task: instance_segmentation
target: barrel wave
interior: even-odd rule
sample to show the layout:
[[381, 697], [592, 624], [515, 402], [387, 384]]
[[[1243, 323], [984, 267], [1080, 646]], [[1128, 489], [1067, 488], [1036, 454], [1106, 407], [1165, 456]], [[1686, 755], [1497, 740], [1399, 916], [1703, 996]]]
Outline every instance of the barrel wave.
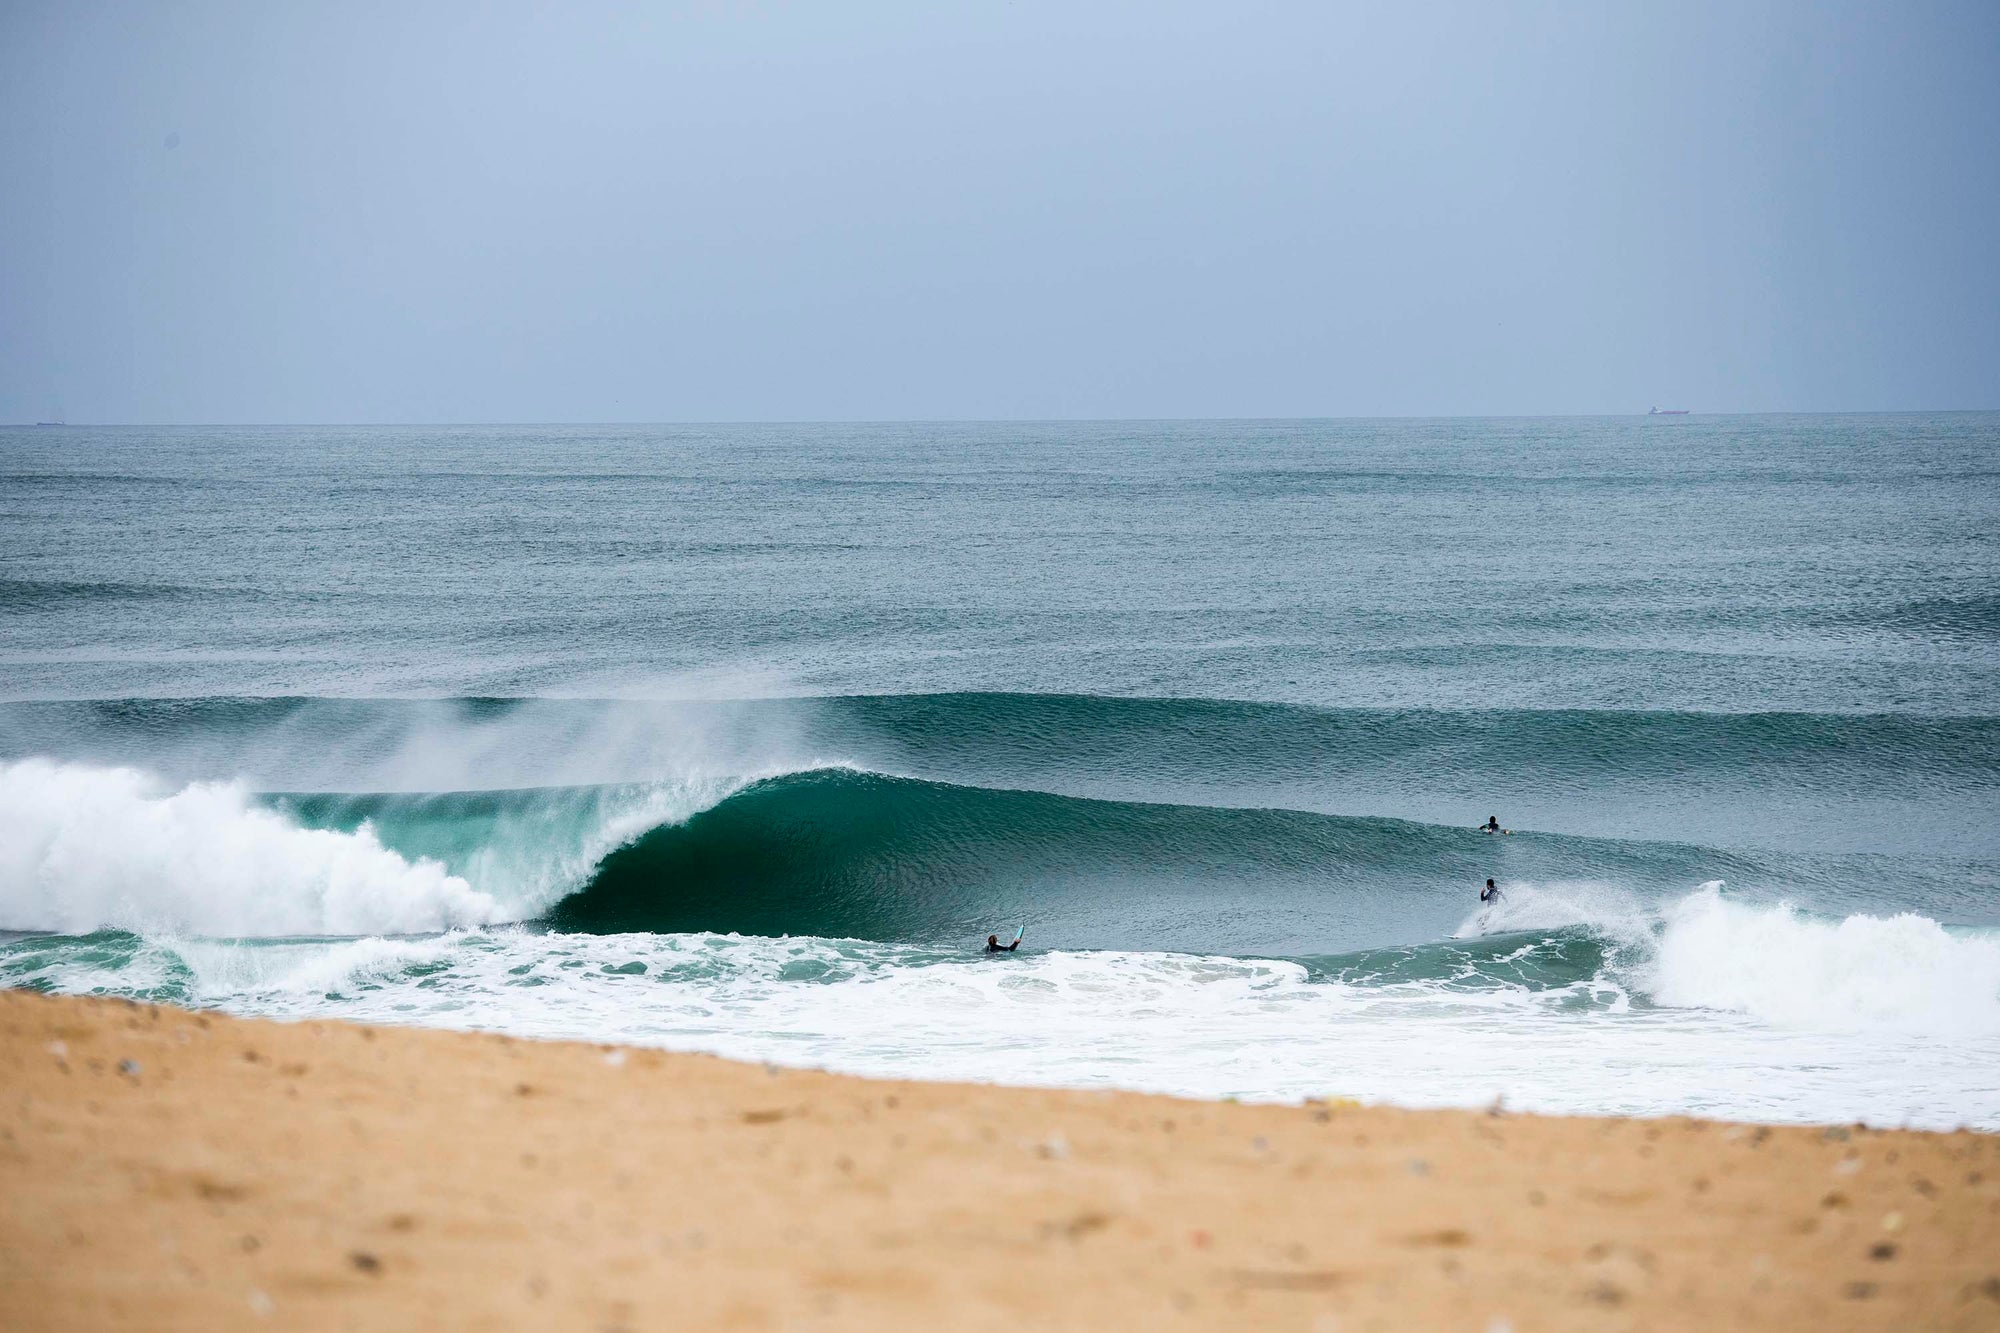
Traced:
[[[760, 781], [684, 821], [655, 828], [604, 858], [586, 883], [546, 913], [553, 927], [604, 932], [704, 931], [903, 940], [971, 938], [1031, 920], [1041, 941], [1072, 946], [1302, 954], [1404, 938], [1424, 920], [1456, 921], [1484, 873], [1539, 880], [1601, 880], [1662, 892], [1718, 877], [1775, 873], [1747, 857], [1705, 849], [1526, 834], [1504, 839], [1421, 823], [1290, 810], [1108, 801], [1023, 790], [977, 788], [846, 770], [818, 770]], [[1783, 869], [1792, 880], [1816, 874], [1817, 866], [1802, 862]], [[1461, 894], [1440, 894], [1440, 885], [1464, 885]]]
[[694, 773], [646, 782], [456, 792], [252, 794], [243, 784], [171, 781], [129, 770], [31, 760], [0, 766], [9, 849], [1, 928], [85, 930], [112, 925], [230, 935], [403, 933], [513, 920], [596, 933], [697, 931], [952, 943], [1028, 922], [1044, 946], [1313, 956], [1450, 935], [1487, 876], [1513, 887], [1595, 886], [1655, 902], [1715, 879], [1752, 898], [1798, 900], [1824, 912], [1880, 911], [1913, 898], [1962, 917], [1994, 897], [2000, 871], [1979, 859], [1757, 849], [1528, 831], [1494, 838], [1462, 826], [1268, 806], [1110, 800], [1028, 788], [976, 786], [828, 765], [770, 774]]

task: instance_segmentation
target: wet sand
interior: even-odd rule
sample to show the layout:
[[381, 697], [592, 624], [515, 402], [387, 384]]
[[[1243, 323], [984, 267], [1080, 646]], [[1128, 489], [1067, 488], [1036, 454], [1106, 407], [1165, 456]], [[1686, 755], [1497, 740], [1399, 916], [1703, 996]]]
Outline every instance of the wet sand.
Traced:
[[0, 1322], [10, 1329], [420, 1328], [739, 1329], [1287, 1328], [1332, 1333], [1379, 1329], [2000, 1329], [2000, 1141], [1995, 1136], [1412, 1111], [1339, 1105], [1241, 1106], [1147, 1096], [875, 1081], [640, 1050], [330, 1023], [276, 1024], [105, 1001], [0, 993]]

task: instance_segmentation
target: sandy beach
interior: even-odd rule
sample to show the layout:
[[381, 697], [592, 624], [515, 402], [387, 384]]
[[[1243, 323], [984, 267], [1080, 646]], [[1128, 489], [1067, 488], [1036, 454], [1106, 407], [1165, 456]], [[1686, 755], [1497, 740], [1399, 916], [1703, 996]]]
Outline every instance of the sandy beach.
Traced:
[[874, 1081], [642, 1050], [332, 1023], [284, 1024], [20, 991], [1, 993], [0, 1302], [9, 1328], [1096, 1328], [1499, 1329], [2000, 1328], [2000, 1153], [1988, 1135], [1407, 1111], [1346, 1105], [1252, 1106], [1135, 1095]]

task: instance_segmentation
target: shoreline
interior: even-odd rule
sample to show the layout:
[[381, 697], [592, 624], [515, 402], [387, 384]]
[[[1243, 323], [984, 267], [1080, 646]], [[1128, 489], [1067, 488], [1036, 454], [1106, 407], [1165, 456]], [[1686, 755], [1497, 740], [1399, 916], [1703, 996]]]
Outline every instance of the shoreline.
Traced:
[[283, 1023], [120, 1001], [0, 991], [0, 1173], [0, 1307], [18, 1329], [451, 1326], [473, 1328], [1294, 1328], [1336, 1333], [1367, 1329], [1862, 1328], [1989, 1329], [2000, 1325], [2000, 1137], [1985, 1134], [1404, 1110], [1384, 1106], [1223, 1104], [1144, 1094], [877, 1080], [643, 1049], [327, 1021]]

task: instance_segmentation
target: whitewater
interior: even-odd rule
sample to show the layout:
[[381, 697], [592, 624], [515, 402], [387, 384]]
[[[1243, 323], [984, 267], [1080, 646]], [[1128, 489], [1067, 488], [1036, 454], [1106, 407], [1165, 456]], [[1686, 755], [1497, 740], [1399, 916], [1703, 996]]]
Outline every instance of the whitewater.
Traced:
[[[646, 1045], [871, 1074], [1274, 1099], [1345, 1097], [1402, 1104], [2000, 1129], [2000, 619], [1994, 416], [1529, 422], [106, 432], [0, 439], [0, 744], [0, 984], [298, 1018], [418, 1024]], [[1021, 954], [981, 957], [984, 936], [1026, 925]]]

